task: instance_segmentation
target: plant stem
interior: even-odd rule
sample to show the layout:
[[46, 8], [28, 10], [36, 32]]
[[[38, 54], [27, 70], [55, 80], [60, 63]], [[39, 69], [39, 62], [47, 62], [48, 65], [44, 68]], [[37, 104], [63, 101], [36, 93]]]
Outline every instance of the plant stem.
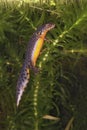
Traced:
[[34, 110], [35, 122], [35, 130], [39, 130], [38, 125], [38, 115], [37, 104], [38, 106], [37, 102], [38, 98], [37, 100], [38, 95], [39, 83], [37, 80], [35, 89], [34, 94]]
[[35, 126], [35, 130], [39, 130], [38, 125], [38, 120], [36, 118]]

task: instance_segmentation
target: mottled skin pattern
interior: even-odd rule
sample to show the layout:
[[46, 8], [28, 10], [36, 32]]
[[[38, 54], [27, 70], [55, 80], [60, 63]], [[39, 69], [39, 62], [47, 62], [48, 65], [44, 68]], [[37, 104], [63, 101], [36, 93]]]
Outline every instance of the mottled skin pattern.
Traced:
[[35, 73], [38, 72], [38, 68], [35, 67], [36, 61], [39, 55], [41, 48], [42, 48], [46, 33], [50, 30], [56, 26], [53, 24], [49, 23], [44, 25], [43, 25], [37, 29], [38, 30], [34, 33], [29, 42], [26, 53], [24, 63], [20, 74], [19, 77], [17, 84], [17, 106], [18, 106], [21, 99], [22, 93], [23, 95], [24, 90], [26, 87], [30, 77], [30, 69], [32, 69]]

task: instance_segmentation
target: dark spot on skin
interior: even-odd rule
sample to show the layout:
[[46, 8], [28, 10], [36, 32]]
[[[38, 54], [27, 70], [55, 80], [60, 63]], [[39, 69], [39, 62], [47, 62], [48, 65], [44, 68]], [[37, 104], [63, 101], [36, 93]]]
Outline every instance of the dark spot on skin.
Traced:
[[25, 77], [26, 77], [26, 73], [23, 73], [22, 76]]
[[28, 71], [27, 74], [26, 72], [27, 76], [29, 75]]
[[22, 78], [27, 79], [28, 79], [28, 75], [27, 75]]
[[18, 96], [20, 94], [20, 90], [18, 90], [17, 93]]
[[23, 77], [22, 79], [23, 83], [25, 79]]

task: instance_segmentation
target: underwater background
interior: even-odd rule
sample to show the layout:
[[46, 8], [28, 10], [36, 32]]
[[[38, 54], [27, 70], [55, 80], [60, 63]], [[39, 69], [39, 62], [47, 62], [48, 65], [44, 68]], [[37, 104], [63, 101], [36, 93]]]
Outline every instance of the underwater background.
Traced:
[[[87, 0], [28, 0], [12, 1], [4, 0], [0, 0], [0, 130], [87, 130]], [[44, 41], [44, 45], [42, 49], [41, 53], [37, 61], [36, 66], [41, 69], [41, 72], [36, 75], [31, 72], [30, 80], [24, 93], [22, 99], [18, 108], [16, 106], [16, 87], [19, 74], [24, 60], [25, 54], [29, 40], [37, 28], [46, 23], [51, 23], [55, 24], [55, 28], [49, 32], [46, 37], [48, 39]]]

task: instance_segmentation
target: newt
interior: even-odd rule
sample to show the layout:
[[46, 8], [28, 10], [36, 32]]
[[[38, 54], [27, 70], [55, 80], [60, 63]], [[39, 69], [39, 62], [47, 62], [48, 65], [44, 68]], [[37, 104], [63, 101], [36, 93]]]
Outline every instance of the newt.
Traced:
[[55, 24], [49, 23], [47, 24], [45, 24], [38, 28], [33, 35], [29, 41], [27, 48], [26, 55], [25, 53], [25, 58], [20, 74], [18, 80], [16, 90], [17, 88], [16, 97], [17, 98], [16, 101], [17, 99], [16, 103], [17, 107], [18, 107], [22, 96], [24, 91], [27, 86], [27, 84], [29, 80], [30, 76], [30, 70], [33, 70], [35, 73], [38, 72], [38, 68], [34, 65], [36, 65], [37, 58], [38, 58], [44, 42], [46, 34], [48, 31], [55, 27]]

